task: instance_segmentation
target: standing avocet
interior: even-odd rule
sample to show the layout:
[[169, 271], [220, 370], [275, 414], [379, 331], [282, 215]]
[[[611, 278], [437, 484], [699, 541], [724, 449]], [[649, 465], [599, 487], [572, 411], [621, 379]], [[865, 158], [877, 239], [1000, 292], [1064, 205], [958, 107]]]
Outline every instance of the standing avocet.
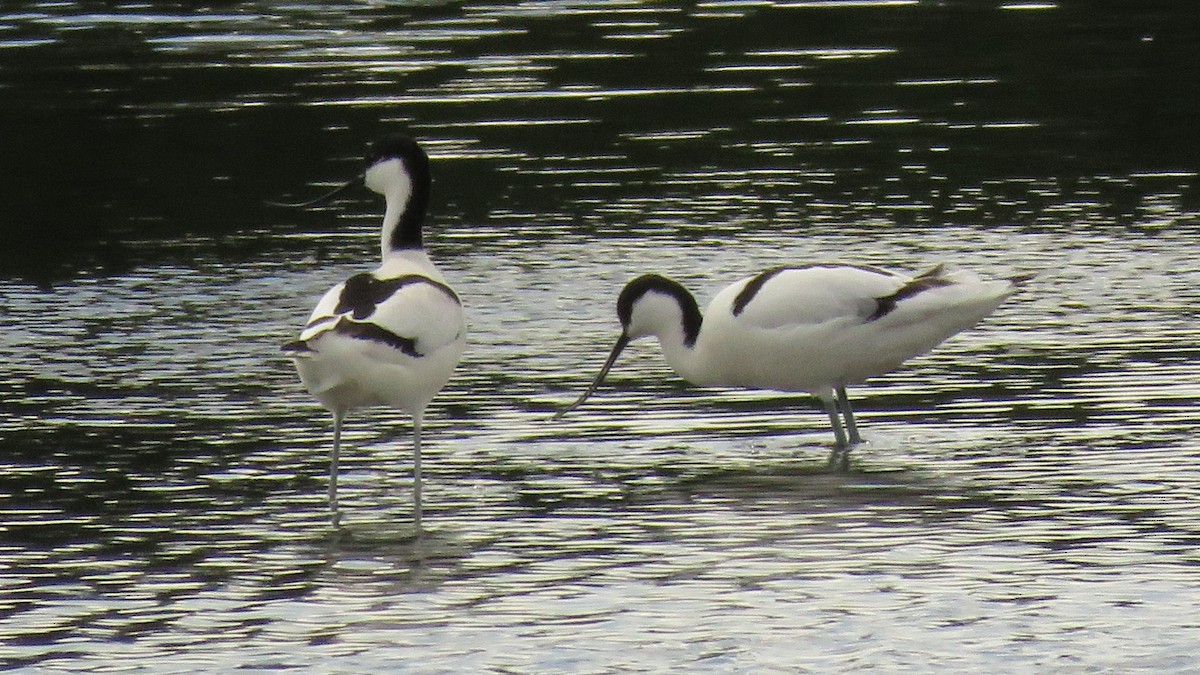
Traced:
[[849, 446], [861, 442], [845, 387], [896, 369], [907, 359], [925, 353], [960, 331], [970, 328], [994, 311], [1027, 277], [985, 281], [966, 271], [949, 272], [941, 265], [914, 277], [864, 265], [817, 264], [805, 266], [779, 266], [736, 282], [718, 293], [702, 315], [694, 296], [676, 281], [655, 274], [643, 275], [628, 283], [619, 295], [616, 309], [623, 331], [595, 380], [578, 399], [558, 413], [559, 417], [579, 405], [595, 391], [630, 340], [655, 335], [669, 364], [680, 377], [694, 384], [808, 392], [823, 401], [837, 439], [831, 463], [840, 456], [843, 469], [847, 464]]
[[361, 272], [334, 286], [322, 296], [297, 340], [284, 345], [284, 351], [293, 359], [305, 387], [334, 415], [334, 436], [330, 459], [329, 503], [335, 528], [340, 520], [337, 499], [338, 462], [343, 419], [350, 410], [371, 406], [391, 406], [407, 412], [413, 419], [414, 468], [413, 475], [414, 523], [419, 533], [421, 520], [421, 427], [425, 408], [448, 381], [464, 350], [466, 328], [462, 303], [422, 247], [422, 226], [429, 199], [431, 181], [428, 157], [415, 140], [400, 134], [386, 137], [369, 147], [364, 175], [315, 200], [291, 206], [306, 206], [325, 200], [350, 186], [364, 184], [387, 200], [381, 235], [382, 264], [372, 272]]

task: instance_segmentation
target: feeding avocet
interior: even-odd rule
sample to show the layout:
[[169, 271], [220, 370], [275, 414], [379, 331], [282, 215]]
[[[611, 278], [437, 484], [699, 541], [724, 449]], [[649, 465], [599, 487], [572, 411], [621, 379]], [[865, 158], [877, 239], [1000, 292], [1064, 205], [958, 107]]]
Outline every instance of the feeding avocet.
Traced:
[[428, 157], [416, 141], [399, 133], [379, 140], [368, 151], [364, 175], [313, 201], [287, 206], [306, 206], [323, 201], [349, 187], [362, 184], [385, 197], [386, 205], [381, 231], [382, 262], [374, 271], [355, 274], [324, 293], [297, 339], [282, 348], [294, 361], [303, 385], [334, 415], [334, 436], [330, 459], [329, 501], [334, 527], [340, 523], [337, 495], [338, 462], [343, 420], [349, 411], [367, 406], [390, 406], [408, 413], [413, 419], [413, 519], [419, 532], [421, 519], [421, 428], [425, 408], [449, 380], [464, 350], [466, 328], [462, 303], [422, 247], [422, 226], [428, 204], [431, 183]]
[[836, 437], [832, 461], [839, 457], [845, 468], [850, 445], [862, 442], [845, 388], [897, 368], [906, 360], [926, 352], [989, 315], [1029, 277], [984, 281], [968, 271], [948, 271], [942, 264], [914, 277], [865, 265], [819, 264], [775, 267], [727, 286], [715, 296], [702, 315], [695, 297], [680, 284], [660, 275], [646, 274], [628, 282], [617, 299], [617, 313], [623, 331], [595, 380], [579, 398], [558, 413], [559, 417], [583, 403], [596, 390], [631, 339], [656, 336], [670, 366], [682, 378], [696, 385], [730, 386], [811, 393], [823, 402]]

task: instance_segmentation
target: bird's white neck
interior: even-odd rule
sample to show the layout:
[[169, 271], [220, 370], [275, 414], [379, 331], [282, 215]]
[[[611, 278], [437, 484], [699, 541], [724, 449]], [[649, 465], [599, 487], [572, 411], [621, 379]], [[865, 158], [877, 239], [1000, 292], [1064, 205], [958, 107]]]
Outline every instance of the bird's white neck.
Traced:
[[422, 248], [421, 225], [421, 214], [410, 213], [412, 193], [411, 182], [401, 181], [393, 186], [385, 193], [386, 205], [381, 231], [381, 255], [384, 260], [398, 251]]
[[675, 373], [685, 380], [694, 384], [701, 385], [706, 384], [702, 375], [705, 369], [701, 367], [701, 352], [696, 348], [696, 344], [690, 345], [686, 343], [684, 329], [680, 323], [673, 328], [668, 329], [656, 334], [665, 359]]
[[659, 288], [642, 294], [631, 309], [626, 331], [631, 338], [652, 335], [658, 339], [664, 355], [669, 364], [678, 375], [691, 382], [701, 384], [701, 373], [705, 371], [701, 363], [703, 353], [701, 338], [702, 315], [693, 296], [676, 283], [666, 280]]
[[429, 185], [427, 174], [422, 174], [424, 180], [416, 180], [403, 161], [396, 157], [373, 165], [365, 172], [365, 182], [368, 188], [384, 196], [386, 203], [385, 213], [381, 229], [381, 253], [384, 260], [396, 250], [417, 249], [422, 248], [422, 227], [426, 209], [428, 205]]
[[429, 257], [424, 249], [402, 249], [389, 252], [375, 272], [376, 276], [380, 278], [393, 278], [405, 275], [416, 274], [444, 283], [445, 279], [439, 270]]

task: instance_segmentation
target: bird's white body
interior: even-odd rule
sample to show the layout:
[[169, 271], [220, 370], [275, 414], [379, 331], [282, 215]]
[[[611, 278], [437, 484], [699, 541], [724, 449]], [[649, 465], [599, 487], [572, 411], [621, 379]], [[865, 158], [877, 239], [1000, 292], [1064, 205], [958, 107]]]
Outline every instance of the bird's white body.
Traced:
[[[421, 427], [425, 408], [449, 380], [464, 350], [466, 330], [465, 314], [460, 300], [422, 248], [422, 224], [429, 198], [430, 180], [427, 156], [413, 139], [397, 134], [374, 144], [361, 182], [386, 198], [386, 207], [381, 230], [382, 263], [373, 271], [356, 274], [329, 289], [320, 299], [297, 340], [283, 346], [295, 364], [303, 385], [334, 416], [334, 440], [331, 456], [329, 497], [335, 527], [339, 524], [336, 487], [342, 421], [350, 410], [375, 406], [397, 408], [412, 416], [414, 449], [414, 521], [420, 529], [421, 509]], [[359, 181], [352, 181], [327, 197]]]
[[[359, 408], [378, 406], [397, 408], [411, 415], [420, 415], [449, 379], [460, 359], [465, 346], [465, 318], [462, 306], [437, 287], [422, 283], [407, 284], [378, 305], [368, 320], [396, 335], [413, 339], [418, 356], [413, 356], [388, 345], [375, 341], [346, 336], [332, 330], [330, 322], [320, 323], [323, 318], [338, 318], [337, 305], [347, 283], [343, 282], [331, 288], [320, 300], [300, 336], [313, 350], [293, 355], [302, 383], [325, 407], [336, 414]], [[394, 253], [370, 275], [381, 280], [418, 275], [445, 285], [445, 280], [422, 249]]]
[[824, 402], [840, 450], [860, 440], [845, 387], [893, 370], [912, 357], [926, 353], [951, 336], [977, 324], [1012, 294], [1024, 278], [986, 281], [967, 271], [947, 271], [941, 265], [914, 277], [864, 265], [818, 264], [775, 268], [741, 280], [719, 291], [702, 314], [693, 296], [675, 281], [656, 275], [644, 275], [628, 283], [619, 296], [617, 308], [623, 331], [594, 383], [560, 415], [582, 403], [594, 392], [629, 341], [642, 337], [657, 337], [667, 361], [680, 377], [696, 385], [729, 386], [812, 393]]
[[721, 290], [707, 306], [695, 345], [688, 348], [671, 307], [634, 312], [636, 327], [658, 338], [668, 362], [681, 377], [695, 384], [808, 392], [826, 400], [837, 386], [858, 384], [870, 377], [890, 372], [912, 357], [926, 353], [951, 336], [980, 322], [1016, 289], [1009, 281], [982, 281], [970, 273], [958, 272], [947, 277], [951, 284], [928, 289], [898, 302], [892, 311], [872, 320], [880, 298], [891, 296], [914, 280], [910, 276], [860, 267], [832, 265], [785, 269], [772, 276], [736, 316], [732, 312], [737, 297], [755, 277], [747, 277]]

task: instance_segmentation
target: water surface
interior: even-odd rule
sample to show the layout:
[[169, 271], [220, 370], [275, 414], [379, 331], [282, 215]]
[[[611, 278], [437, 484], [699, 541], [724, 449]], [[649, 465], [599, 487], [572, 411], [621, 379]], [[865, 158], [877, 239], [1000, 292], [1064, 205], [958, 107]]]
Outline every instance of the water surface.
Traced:
[[[0, 253], [0, 446], [0, 657], [6, 665], [75, 672], [277, 669], [387, 672], [864, 671], [1187, 671], [1200, 633], [1200, 539], [1195, 237], [1198, 227], [1193, 28], [1172, 5], [1144, 4], [1100, 14], [1057, 3], [812, 2], [657, 4], [618, 2], [423, 5], [211, 3], [207, 6], [22, 2], [0, 10], [0, 121], [10, 130], [2, 227], [13, 236]], [[672, 375], [652, 344], [636, 344], [592, 402], [556, 424], [549, 414], [585, 387], [616, 336], [615, 295], [627, 279], [646, 270], [675, 276], [705, 301], [723, 285], [769, 265], [834, 258], [917, 271], [947, 260], [993, 277], [1036, 272], [1038, 277], [983, 325], [853, 392], [867, 443], [844, 476], [823, 468], [832, 441], [825, 416], [807, 396], [690, 387]], [[325, 498], [330, 423], [279, 353], [325, 288], [377, 259], [377, 201], [365, 196], [306, 213], [268, 208], [261, 200], [305, 197], [357, 171], [363, 143], [392, 128], [410, 129], [432, 153], [436, 183], [427, 245], [470, 308], [470, 347], [456, 376], [428, 411], [426, 538], [411, 539], [409, 423], [398, 413], [371, 410], [351, 418], [343, 460], [344, 532], [329, 529]]]

